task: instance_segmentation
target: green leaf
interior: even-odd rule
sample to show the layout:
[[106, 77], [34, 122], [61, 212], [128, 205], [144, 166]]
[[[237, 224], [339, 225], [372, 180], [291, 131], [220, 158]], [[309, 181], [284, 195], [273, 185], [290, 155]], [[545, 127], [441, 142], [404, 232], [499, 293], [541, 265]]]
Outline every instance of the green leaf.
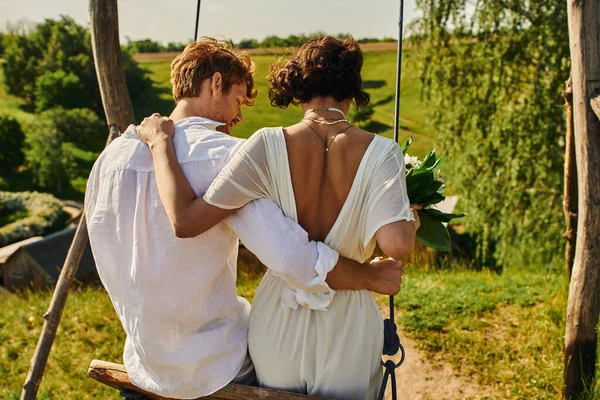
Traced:
[[435, 150], [433, 150], [428, 153], [427, 154], [423, 160], [423, 161], [419, 168], [421, 170], [426, 170], [430, 169], [430, 167], [434, 166], [436, 162]]
[[439, 210], [431, 208], [427, 209], [419, 210], [419, 214], [427, 214], [437, 220], [441, 222], [449, 222], [452, 220], [457, 218], [461, 218], [465, 216], [466, 215], [461, 213], [459, 214], [449, 213], [445, 213]]
[[421, 223], [421, 225], [416, 233], [416, 239], [421, 243], [436, 250], [449, 252], [451, 249], [451, 241], [449, 233], [446, 227], [439, 221], [428, 214], [419, 212]]
[[406, 153], [408, 149], [411, 145], [413, 141], [413, 137], [411, 135], [408, 139], [401, 144], [401, 148], [403, 155], [406, 155]]

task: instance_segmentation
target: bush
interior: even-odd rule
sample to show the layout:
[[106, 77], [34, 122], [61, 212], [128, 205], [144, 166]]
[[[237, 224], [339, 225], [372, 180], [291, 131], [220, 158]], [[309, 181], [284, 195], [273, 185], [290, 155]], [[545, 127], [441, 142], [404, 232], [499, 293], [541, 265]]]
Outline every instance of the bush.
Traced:
[[70, 109], [55, 108], [41, 113], [40, 118], [51, 121], [64, 142], [69, 142], [73, 143], [79, 148], [90, 151], [99, 152], [103, 149], [108, 133], [108, 129], [105, 122], [100, 119], [92, 110], [84, 108]]
[[0, 115], [0, 150], [0, 176], [4, 176], [14, 170], [23, 163], [24, 159], [22, 148], [25, 136], [19, 123], [12, 117]]
[[59, 193], [63, 192], [63, 186], [76, 177], [79, 172], [74, 159], [74, 153], [79, 149], [96, 152], [101, 151], [106, 140], [107, 132], [106, 125], [90, 109], [63, 109], [57, 108], [41, 113], [40, 118], [26, 127], [25, 144], [25, 157], [27, 165], [31, 170], [34, 183], [43, 188], [54, 190]]
[[50, 194], [33, 192], [4, 192], [0, 191], [0, 211], [4, 214], [26, 211], [28, 216], [4, 226], [0, 227], [0, 247], [26, 239], [30, 237], [43, 235], [56, 228], [56, 224], [60, 222], [60, 218], [63, 213], [61, 202]]
[[37, 78], [36, 83], [35, 95], [36, 101], [36, 110], [39, 112], [55, 107], [60, 107], [71, 108], [85, 106], [81, 104], [86, 100], [78, 96], [84, 88], [82, 83], [78, 76], [70, 72], [66, 73], [63, 69], [53, 72], [46, 72]]
[[33, 180], [39, 187], [46, 188], [62, 192], [62, 186], [68, 179], [64, 165], [68, 161], [64, 156], [62, 146], [64, 141], [64, 137], [56, 128], [52, 121], [47, 119], [41, 119], [29, 125], [26, 129], [25, 150], [25, 156], [28, 167], [32, 170]]

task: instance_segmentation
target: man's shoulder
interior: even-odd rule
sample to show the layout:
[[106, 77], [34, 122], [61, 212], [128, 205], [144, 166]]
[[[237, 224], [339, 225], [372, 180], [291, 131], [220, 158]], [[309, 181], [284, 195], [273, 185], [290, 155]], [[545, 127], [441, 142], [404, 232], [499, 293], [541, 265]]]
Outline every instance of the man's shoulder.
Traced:
[[190, 161], [217, 160], [225, 160], [229, 158], [231, 153], [235, 151], [245, 140], [216, 131], [199, 126], [192, 126], [194, 125], [183, 128], [177, 128], [174, 137], [174, 145], [177, 155], [178, 160], [182, 163]]
[[132, 169], [138, 171], [149, 171], [153, 169], [153, 162], [151, 153], [148, 147], [135, 133], [135, 128], [132, 124], [123, 134], [122, 136], [114, 140], [105, 148], [96, 161], [95, 168], [99, 168], [99, 175], [103, 176], [112, 172], [125, 169]]

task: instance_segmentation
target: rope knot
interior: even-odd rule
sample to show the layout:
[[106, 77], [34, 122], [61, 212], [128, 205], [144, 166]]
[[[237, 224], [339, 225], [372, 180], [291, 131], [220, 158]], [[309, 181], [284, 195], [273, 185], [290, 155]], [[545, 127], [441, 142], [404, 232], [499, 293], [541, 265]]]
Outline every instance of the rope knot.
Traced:
[[397, 327], [394, 321], [390, 319], [384, 319], [384, 343], [383, 354], [388, 356], [392, 356], [398, 353], [400, 346], [400, 341], [399, 337], [397, 333]]

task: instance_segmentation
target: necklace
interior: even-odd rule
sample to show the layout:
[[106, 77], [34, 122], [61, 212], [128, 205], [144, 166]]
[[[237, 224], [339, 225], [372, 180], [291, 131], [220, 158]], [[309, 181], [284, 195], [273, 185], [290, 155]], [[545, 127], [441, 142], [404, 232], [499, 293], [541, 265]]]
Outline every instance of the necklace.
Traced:
[[337, 136], [338, 135], [352, 127], [352, 125], [350, 124], [333, 135], [328, 144], [315, 129], [303, 120], [300, 121], [313, 131], [318, 138], [322, 141], [324, 146], [325, 146], [325, 154], [328, 152], [329, 148]]
[[308, 120], [312, 121], [321, 125], [333, 125], [337, 124], [341, 122], [349, 122], [346, 118], [334, 120], [332, 119], [324, 119], [324, 120], [311, 117], [304, 117], [303, 120]]
[[337, 112], [341, 114], [345, 119], [345, 115], [343, 111], [338, 108], [332, 107], [328, 107], [326, 108], [311, 108], [306, 111], [304, 115], [306, 117], [307, 114], [317, 111], [326, 111]]

